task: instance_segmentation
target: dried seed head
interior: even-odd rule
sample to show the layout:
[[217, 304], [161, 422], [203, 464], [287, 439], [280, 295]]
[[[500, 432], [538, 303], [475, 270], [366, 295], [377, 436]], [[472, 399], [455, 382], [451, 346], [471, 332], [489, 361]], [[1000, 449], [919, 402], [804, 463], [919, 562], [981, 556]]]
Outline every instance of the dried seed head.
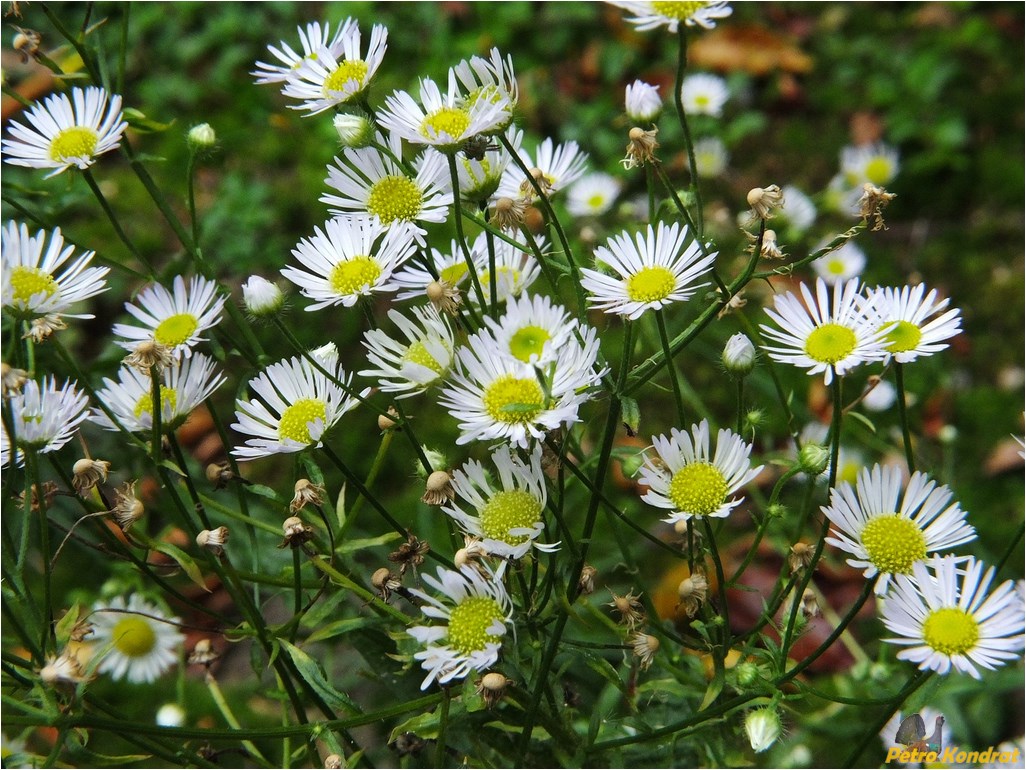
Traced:
[[110, 512], [118, 526], [123, 532], [127, 532], [143, 515], [145, 511], [144, 504], [135, 496], [135, 489], [136, 481], [126, 482], [119, 488], [115, 490], [114, 496], [115, 500], [114, 507]]
[[657, 128], [646, 130], [639, 127], [632, 127], [628, 134], [629, 142], [626, 148], [626, 156], [621, 162], [625, 169], [629, 170], [647, 163], [655, 163], [659, 161], [653, 153], [660, 146], [655, 137], [658, 132]]
[[495, 672], [489, 672], [475, 682], [477, 694], [483, 698], [488, 708], [493, 708], [502, 698], [505, 694], [507, 688], [513, 684], [513, 680], [509, 679], [502, 674]]
[[453, 500], [455, 496], [455, 491], [452, 485], [452, 478], [450, 474], [442, 469], [431, 473], [428, 477], [425, 484], [425, 492], [421, 499], [425, 503], [431, 505], [441, 505], [446, 502]]
[[416, 567], [423, 563], [425, 554], [430, 550], [429, 542], [420, 540], [412, 534], [408, 532], [408, 541], [387, 556], [389, 561], [400, 565], [400, 576], [404, 575], [408, 567], [412, 567], [416, 572]]
[[206, 466], [205, 475], [208, 481], [218, 490], [223, 489], [227, 486], [230, 481], [236, 478], [228, 462], [220, 462], [218, 463], [211, 463]]
[[187, 660], [190, 665], [202, 665], [209, 668], [210, 665], [220, 657], [220, 653], [214, 649], [210, 638], [200, 638], [195, 645]]
[[820, 609], [816, 594], [811, 587], [807, 587], [803, 593], [800, 606], [800, 612], [807, 620], [819, 615]]
[[36, 344], [40, 344], [50, 337], [55, 331], [59, 331], [67, 328], [67, 324], [63, 320], [58, 314], [49, 314], [33, 319], [30, 329], [22, 337], [26, 339], [31, 338]]
[[296, 481], [294, 488], [294, 497], [290, 505], [290, 512], [295, 513], [303, 509], [309, 504], [319, 506], [322, 504], [325, 491], [323, 487], [313, 483], [308, 479], [302, 478]]
[[863, 186], [863, 193], [859, 200], [859, 213], [865, 223], [873, 219], [872, 231], [887, 229], [881, 212], [897, 195], [889, 193], [883, 188], [867, 182]]
[[798, 542], [791, 546], [788, 558], [788, 563], [792, 574], [808, 567], [811, 563], [814, 553], [814, 549], [810, 544], [803, 542]]
[[458, 550], [454, 557], [454, 562], [457, 567], [478, 564], [482, 558], [488, 556], [489, 552], [480, 539], [474, 536], [464, 535], [465, 543], [464, 547]]
[[628, 638], [628, 643], [632, 645], [634, 655], [637, 657], [639, 667], [643, 670], [647, 670], [650, 666], [660, 646], [660, 640], [654, 636], [637, 633]]
[[73, 467], [72, 485], [80, 495], [93, 488], [98, 484], [106, 482], [111, 464], [106, 461], [84, 458], [77, 461]]
[[717, 313], [717, 318], [720, 319], [742, 308], [747, 304], [747, 300], [744, 296], [744, 290], [741, 290], [730, 298], [724, 307]]
[[338, 770], [343, 767], [343, 761], [341, 756], [337, 754], [331, 754], [324, 758], [324, 767], [328, 770]]
[[529, 199], [521, 198], [515, 199], [507, 197], [502, 197], [497, 200], [493, 206], [490, 224], [504, 230], [518, 230], [525, 220]]
[[35, 57], [41, 43], [41, 37], [39, 33], [33, 30], [15, 26], [17, 32], [13, 39], [12, 46], [20, 55], [22, 63], [26, 63], [31, 59]]
[[403, 732], [395, 740], [392, 745], [396, 752], [402, 757], [416, 755], [420, 753], [425, 747], [426, 742], [414, 733], [410, 732]]
[[540, 168], [534, 167], [530, 169], [530, 174], [535, 184], [532, 184], [531, 180], [525, 179], [521, 184], [519, 190], [521, 198], [527, 201], [532, 200], [536, 194], [535, 183], [545, 197], [550, 195], [552, 188], [552, 184]]
[[144, 340], [137, 344], [133, 352], [123, 359], [123, 363], [136, 369], [145, 374], [150, 374], [152, 367], [156, 366], [159, 372], [173, 364], [175, 359], [171, 348], [164, 345], [154, 340]]
[[613, 607], [620, 616], [620, 623], [629, 629], [633, 629], [645, 620], [645, 614], [643, 606], [639, 600], [640, 595], [635, 595], [631, 592], [623, 596], [618, 595], [611, 591], [612, 597], [612, 601], [607, 604]]
[[708, 583], [704, 575], [697, 571], [681, 582], [678, 587], [678, 596], [680, 600], [678, 607], [683, 607], [687, 617], [692, 618], [696, 615], [701, 605], [706, 599], [708, 591]]
[[278, 547], [283, 548], [287, 547], [296, 548], [301, 546], [313, 538], [313, 529], [305, 524], [302, 519], [296, 516], [293, 516], [286, 519], [283, 523], [283, 529], [284, 539]]
[[394, 406], [390, 406], [387, 411], [387, 414], [379, 414], [377, 420], [377, 424], [380, 431], [385, 432], [393, 429], [397, 426], [398, 413]]
[[212, 530], [201, 530], [196, 537], [196, 544], [202, 548], [207, 548], [216, 555], [221, 555], [224, 550], [224, 546], [228, 539], [230, 534], [229, 530], [225, 525]]
[[780, 188], [776, 185], [771, 185], [765, 188], [756, 187], [750, 190], [747, 195], [747, 201], [752, 210], [754, 217], [759, 220], [765, 220], [772, 217], [774, 210], [782, 206], [784, 202], [784, 197]]
[[462, 300], [461, 291], [454, 285], [444, 280], [430, 281], [425, 290], [425, 295], [438, 312], [454, 316], [458, 315]]
[[0, 366], [0, 376], [2, 376], [2, 395], [5, 398], [20, 390], [29, 379], [28, 372], [22, 369], [13, 367], [4, 362]]
[[591, 565], [585, 564], [582, 569], [578, 584], [578, 588], [581, 595], [589, 595], [593, 593], [595, 589], [595, 579], [597, 575], [597, 569]]
[[762, 258], [771, 259], [783, 259], [786, 255], [779, 246], [777, 240], [777, 234], [775, 230], [768, 229], [763, 232], [763, 237], [760, 254]]

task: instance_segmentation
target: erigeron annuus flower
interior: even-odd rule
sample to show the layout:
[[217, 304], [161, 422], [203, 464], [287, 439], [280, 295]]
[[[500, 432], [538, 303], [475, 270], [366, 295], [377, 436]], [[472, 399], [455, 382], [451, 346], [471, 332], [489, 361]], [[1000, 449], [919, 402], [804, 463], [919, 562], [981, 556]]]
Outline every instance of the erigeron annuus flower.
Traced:
[[[373, 147], [345, 148], [333, 166], [328, 166], [327, 185], [335, 192], [322, 195], [320, 201], [330, 206], [332, 215], [347, 218], [357, 215], [376, 217], [384, 224], [446, 221], [453, 199], [449, 184], [449, 174], [445, 157], [437, 152], [425, 152], [415, 163], [415, 176], [411, 177], [393, 158]], [[402, 157], [401, 138], [391, 134], [387, 139], [379, 135], [378, 143], [388, 147], [395, 157]], [[419, 238], [424, 232], [417, 228]]]
[[792, 185], [786, 185], [782, 188], [783, 202], [777, 212], [778, 221], [782, 220], [783, 224], [777, 226], [787, 226], [792, 233], [799, 234], [803, 233], [814, 223], [817, 214], [815, 206], [810, 197], [798, 188]]
[[347, 18], [336, 30], [332, 37], [330, 23], [322, 25], [317, 22], [311, 22], [305, 27], [296, 27], [303, 53], [298, 53], [285, 41], [280, 42], [280, 49], [268, 44], [267, 51], [282, 64], [256, 62], [256, 69], [250, 74], [256, 78], [256, 84], [283, 83], [307, 60], [316, 60], [320, 51], [325, 48], [332, 56], [337, 58], [344, 53], [344, 40], [351, 35], [356, 22], [353, 18]]
[[473, 441], [504, 440], [526, 449], [533, 440], [541, 440], [548, 431], [577, 422], [579, 406], [590, 398], [589, 390], [604, 373], [594, 370], [599, 348], [595, 329], [588, 329], [584, 336], [584, 345], [571, 341], [558, 350], [556, 359], [544, 367], [537, 367], [500, 353], [496, 339], [486, 330], [480, 331], [468, 340], [467, 345], [457, 351], [458, 368], [451, 376], [449, 386], [444, 389], [440, 402], [459, 423], [461, 434], [456, 443], [463, 444]]
[[559, 349], [571, 339], [579, 323], [571, 318], [564, 307], [553, 304], [551, 299], [543, 295], [531, 296], [524, 294], [508, 301], [506, 311], [498, 320], [488, 317], [484, 319], [498, 346], [499, 352], [526, 363], [543, 364], [553, 360], [557, 357]]
[[849, 240], [830, 252], [812, 262], [811, 266], [818, 277], [822, 279], [828, 284], [835, 286], [861, 276], [867, 261], [865, 253], [858, 245]]
[[826, 541], [853, 556], [846, 561], [852, 567], [863, 569], [866, 579], [880, 575], [875, 588], [878, 595], [885, 593], [892, 575], [911, 575], [913, 565], [926, 559], [929, 555], [948, 550], [976, 538], [975, 529], [965, 521], [966, 514], [952, 499], [952, 493], [946, 486], [938, 485], [920, 472], [913, 473], [906, 487], [902, 491], [902, 475], [898, 468], [874, 465], [872, 469], [862, 469], [854, 489], [850, 483], [843, 483], [831, 490], [830, 505], [820, 509], [835, 527]]
[[139, 294], [136, 301], [138, 305], [126, 303], [125, 308], [143, 327], [119, 323], [114, 325], [112, 330], [115, 335], [124, 338], [116, 343], [129, 351], [134, 351], [140, 341], [151, 340], [171, 349], [178, 356], [191, 356], [191, 348], [204, 339], [201, 334], [216, 325], [220, 320], [225, 297], [218, 296], [216, 283], [197, 276], [191, 278], [187, 287], [184, 277], [179, 275], [174, 278], [171, 292], [159, 284], [148, 287]]
[[658, 309], [670, 304], [687, 300], [705, 283], [695, 284], [696, 280], [711, 270], [716, 257], [715, 253], [703, 257], [697, 240], [685, 245], [691, 235], [687, 227], [676, 223], [670, 225], [660, 222], [656, 230], [649, 225], [646, 232], [636, 234], [633, 240], [628, 232], [612, 237], [595, 251], [595, 260], [608, 265], [619, 277], [613, 277], [592, 269], [582, 268], [582, 285], [590, 293], [589, 304], [598, 309], [636, 319], [648, 309]]
[[[297, 68], [288, 74], [282, 92], [285, 96], [303, 101], [301, 105], [291, 105], [292, 109], [306, 110], [312, 116], [341, 104], [352, 102], [366, 89], [381, 63], [387, 48], [387, 29], [381, 25], [373, 25], [366, 55], [361, 57], [361, 34], [357, 23], [348, 21], [343, 26], [341, 39], [333, 50], [323, 46], [304, 57]], [[333, 52], [341, 47], [340, 53]]]
[[247, 388], [259, 398], [236, 400], [236, 422], [230, 427], [247, 436], [245, 446], [237, 446], [232, 452], [237, 458], [250, 459], [281, 453], [298, 452], [310, 447], [321, 446], [323, 434], [358, 403], [348, 392], [351, 376], [341, 369], [339, 363], [322, 360], [322, 366], [346, 387], [340, 386], [304, 358], [294, 357], [271, 365], [250, 381]]
[[178, 661], [178, 651], [186, 638], [177, 628], [178, 618], [168, 616], [158, 607], [147, 602], [136, 595], [132, 595], [127, 602], [121, 597], [116, 597], [107, 604], [95, 605], [90, 617], [95, 633], [91, 640], [95, 650], [103, 656], [98, 669], [99, 673], [108, 673], [114, 680], [126, 679], [131, 682], [153, 682]]
[[[396, 300], [423, 300], [430, 285], [437, 282], [454, 289], [464, 284], [469, 276], [469, 270], [461, 249], [456, 241], [452, 240], [448, 251], [444, 253], [434, 248], [430, 252], [431, 263], [437, 273], [437, 277], [421, 264], [421, 259], [416, 256], [408, 261], [390, 277], [389, 289], [396, 292]], [[468, 244], [472, 259], [475, 263], [483, 256], [487, 261], [486, 242], [484, 234], [480, 234], [472, 243]]]
[[73, 259], [75, 247], [71, 245], [66, 246], [59, 227], [48, 233], [41, 229], [32, 237], [26, 225], [8, 221], [3, 230], [2, 259], [2, 305], [18, 315], [42, 315], [55, 314], [81, 318], [93, 318], [92, 314], [70, 314], [66, 312], [73, 304], [108, 290], [105, 277], [110, 270], [106, 267], [89, 267], [94, 251], [87, 251]]
[[[576, 141], [570, 141], [564, 144], [555, 145], [551, 138], [546, 138], [537, 148], [534, 161], [524, 149], [519, 150], [520, 158], [529, 169], [536, 169], [541, 173], [539, 183], [545, 193], [549, 196], [567, 187], [583, 175], [586, 169], [588, 154], [581, 151]], [[516, 164], [511, 164], [506, 170], [495, 194], [496, 198], [504, 197], [536, 199], [537, 195], [534, 187], [529, 180], [525, 179], [522, 169]]]
[[770, 357], [777, 361], [806, 369], [809, 375], [824, 374], [824, 382], [829, 385], [835, 376], [842, 376], [859, 364], [883, 359], [886, 340], [885, 332], [877, 329], [867, 313], [872, 311], [870, 303], [861, 293], [858, 278], [830, 288], [822, 279], [817, 279], [815, 297], [804, 283], [800, 284], [801, 301], [791, 292], [774, 297], [774, 309], [766, 308], [765, 312], [780, 328], [759, 324], [769, 341], [778, 343], [764, 346]]
[[[444, 506], [443, 511], [454, 519], [465, 534], [480, 539], [488, 554], [511, 559], [520, 559], [534, 547], [543, 551], [557, 550], [559, 544], [547, 545], [536, 542], [544, 528], [543, 513], [547, 499], [546, 481], [541, 467], [542, 447], [536, 444], [527, 462], [522, 461], [506, 446], [500, 446], [491, 456], [492, 462], [498, 473], [498, 484], [491, 482], [483, 465], [472, 459], [453, 473], [452, 484], [461, 504]], [[473, 513], [465, 512], [463, 505], [469, 506]], [[502, 575], [503, 563], [498, 576]]]
[[40, 453], [48, 453], [58, 450], [74, 437], [80, 424], [88, 417], [88, 396], [78, 392], [75, 381], [69, 381], [58, 389], [55, 378], [49, 377], [41, 383], [34, 380], [27, 381], [21, 391], [8, 395], [7, 399], [10, 409], [11, 426], [14, 436], [9, 435], [7, 419], [0, 420], [0, 465], [6, 467], [12, 459], [12, 449], [15, 461], [19, 466], [24, 462], [23, 451], [27, 449]]
[[398, 398], [413, 396], [446, 377], [452, 363], [455, 345], [452, 331], [448, 323], [432, 305], [412, 309], [413, 321], [394, 309], [389, 311], [388, 316], [406, 340], [397, 339], [380, 329], [368, 330], [364, 336], [368, 363], [377, 368], [360, 370], [359, 375], [376, 379], [382, 391], [399, 393]]
[[860, 194], [863, 183], [868, 182], [876, 186], [885, 186], [894, 179], [899, 169], [899, 156], [896, 149], [883, 143], [877, 143], [844, 147], [841, 154], [841, 169], [848, 187], [857, 188]]
[[411, 593], [423, 601], [422, 610], [426, 616], [445, 622], [442, 624], [412, 627], [406, 632], [427, 648], [413, 655], [427, 673], [420, 689], [426, 689], [434, 681], [443, 684], [466, 677], [473, 672], [485, 671], [497, 661], [507, 627], [512, 625], [512, 605], [502, 582], [491, 576], [482, 576], [474, 567], [466, 566], [457, 571], [438, 568], [437, 579], [428, 574], [423, 576], [424, 582], [442, 597], [436, 597], [417, 589], [411, 589]]
[[752, 446], [730, 430], [720, 429], [717, 433], [715, 455], [710, 451], [709, 421], [704, 420], [692, 426], [690, 434], [674, 427], [668, 436], [654, 436], [652, 440], [658, 460], [647, 456], [639, 474], [639, 482], [651, 488], [642, 498], [647, 504], [670, 510], [671, 514], [664, 521], [674, 524], [695, 517], [726, 517], [744, 498], [728, 499], [758, 475], [764, 466], [751, 467], [750, 456]]
[[104, 89], [96, 87], [79, 88], [72, 88], [70, 97], [66, 94], [53, 94], [30, 108], [25, 115], [31, 127], [11, 121], [9, 131], [9, 138], [2, 141], [4, 161], [13, 165], [44, 169], [54, 169], [48, 176], [56, 175], [73, 166], [84, 170], [91, 166], [99, 156], [118, 147], [127, 124], [122, 118], [120, 95], [109, 96]]
[[[512, 161], [512, 157], [503, 145], [487, 142], [479, 158], [466, 150], [455, 157], [459, 182], [459, 192], [461, 199], [476, 203], [482, 203], [489, 200], [496, 192], [504, 173]], [[524, 132], [511, 125], [506, 131], [506, 137], [515, 151], [519, 152]]]
[[[159, 387], [161, 430], [166, 434], [181, 426], [192, 412], [225, 381], [225, 377], [216, 371], [214, 360], [202, 354], [197, 354], [163, 370]], [[123, 365], [118, 373], [118, 382], [104, 377], [104, 386], [97, 395], [115, 416], [120, 425], [131, 431], [150, 431], [153, 427], [153, 413], [152, 380], [147, 374]], [[109, 430], [121, 429], [102, 411], [94, 407], [91, 420]]]
[[705, 137], [694, 142], [694, 151], [697, 177], [709, 179], [718, 177], [725, 171], [730, 158], [724, 142], [717, 137]]
[[625, 111], [628, 117], [635, 123], [654, 123], [662, 109], [662, 100], [658, 93], [658, 86], [652, 85], [640, 80], [635, 80], [634, 83], [628, 85], [625, 90]]
[[949, 303], [947, 298], [939, 300], [937, 290], [931, 290], [927, 294], [925, 285], [919, 284], [913, 287], [905, 286], [899, 288], [878, 288], [873, 291], [875, 298], [873, 305], [880, 328], [886, 329], [885, 344], [885, 362], [892, 356], [900, 363], [912, 362], [921, 356], [929, 356], [948, 347], [945, 341], [960, 333], [960, 312], [956, 307], [945, 311]]
[[[486, 302], [490, 303], [491, 287], [495, 282], [496, 296], [498, 303], [505, 303], [511, 298], [518, 297], [531, 286], [540, 274], [540, 267], [536, 258], [524, 248], [515, 246], [509, 242], [496, 240], [494, 244], [495, 258], [495, 268], [493, 272], [489, 263], [486, 233], [481, 233], [476, 241], [472, 251]], [[534, 239], [539, 249], [543, 251], [547, 248], [548, 242], [546, 238], [539, 236]], [[468, 290], [468, 299], [475, 304], [479, 304], [476, 292]]]
[[636, 26], [640, 32], [665, 26], [669, 32], [676, 33], [681, 22], [686, 26], [699, 26], [706, 29], [714, 29], [716, 20], [729, 16], [733, 12], [727, 0], [696, 0], [688, 2], [663, 2], [659, 0], [609, 0], [611, 4], [635, 15], [626, 20]]
[[720, 117], [724, 106], [729, 97], [729, 93], [725, 80], [718, 76], [705, 73], [697, 73], [684, 78], [681, 88], [681, 100], [685, 113], [693, 115], [706, 115], [714, 117]]
[[506, 129], [512, 121], [513, 111], [518, 101], [519, 91], [514, 71], [512, 57], [508, 55], [504, 59], [498, 49], [493, 47], [489, 52], [488, 58], [474, 56], [467, 60], [463, 60], [449, 70], [450, 81], [455, 78], [466, 105], [472, 106], [481, 101], [496, 103], [506, 102], [506, 121], [500, 121], [492, 131], [484, 133], [496, 133]]
[[934, 556], [932, 560], [914, 564], [912, 576], [897, 575], [883, 604], [881, 618], [887, 629], [898, 636], [883, 640], [906, 648], [897, 653], [898, 659], [912, 661], [921, 669], [946, 674], [953, 668], [977, 679], [981, 678], [981, 669], [993, 669], [1019, 657], [1024, 645], [1024, 604], [1012, 580], [1004, 582], [988, 593], [995, 571], [970, 556], [963, 564], [954, 556]]
[[361, 217], [329, 219], [312, 237], [303, 239], [292, 252], [299, 266], [286, 266], [280, 273], [301, 288], [302, 294], [315, 302], [305, 310], [313, 311], [334, 305], [353, 306], [362, 297], [390, 290], [389, 278], [416, 250], [416, 227], [404, 221], [386, 227], [377, 218]]
[[620, 182], [613, 176], [603, 172], [593, 172], [583, 176], [570, 187], [567, 196], [567, 209], [570, 214], [577, 217], [590, 216], [599, 216], [610, 210], [621, 190]]
[[434, 81], [424, 77], [420, 82], [418, 102], [406, 91], [396, 91], [386, 98], [384, 108], [377, 114], [377, 121], [384, 128], [413, 144], [430, 145], [448, 153], [454, 152], [465, 142], [475, 136], [499, 130], [508, 125], [511, 117], [511, 106], [498, 90], [494, 90], [489, 97], [467, 101], [462, 97], [455, 74], [450, 74], [448, 89], [444, 93]]

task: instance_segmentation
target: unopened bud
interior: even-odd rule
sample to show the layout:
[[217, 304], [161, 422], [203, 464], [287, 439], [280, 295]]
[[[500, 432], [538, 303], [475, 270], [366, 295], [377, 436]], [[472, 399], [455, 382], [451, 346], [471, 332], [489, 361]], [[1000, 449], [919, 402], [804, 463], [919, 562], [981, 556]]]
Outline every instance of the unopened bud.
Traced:
[[258, 275], [252, 275], [242, 285], [243, 301], [247, 311], [256, 318], [266, 318], [277, 314], [282, 308], [284, 304], [284, 295], [282, 291], [277, 285]]
[[369, 146], [374, 140], [375, 129], [373, 123], [363, 113], [352, 113], [350, 114], [339, 114], [334, 117], [333, 124], [338, 134], [340, 142], [343, 147], [357, 149]]
[[781, 724], [775, 708], [767, 707], [751, 711], [745, 716], [744, 727], [752, 748], [756, 753], [760, 753], [770, 748], [780, 735], [781, 731]]
[[207, 123], [202, 123], [191, 128], [187, 135], [187, 143], [195, 150], [206, 150], [211, 148], [216, 144], [217, 138], [214, 129]]
[[821, 445], [812, 442], [804, 444], [799, 452], [798, 460], [800, 469], [808, 475], [817, 476], [823, 473], [828, 466], [830, 458], [830, 453], [828, 449]]
[[386, 414], [379, 414], [377, 420], [377, 424], [380, 431], [385, 432], [393, 429], [397, 424], [398, 413], [394, 407], [389, 407]]
[[722, 363], [729, 374], [738, 379], [744, 378], [754, 369], [756, 357], [756, 351], [750, 339], [742, 333], [737, 333], [728, 339], [722, 353]]
[[754, 684], [758, 681], [760, 674], [759, 666], [755, 663], [751, 661], [742, 661], [735, 666], [734, 673], [738, 685], [742, 687], [748, 687]]
[[184, 711], [178, 704], [172, 703], [166, 703], [158, 709], [155, 718], [156, 724], [162, 727], [180, 727], [185, 723], [186, 715]]

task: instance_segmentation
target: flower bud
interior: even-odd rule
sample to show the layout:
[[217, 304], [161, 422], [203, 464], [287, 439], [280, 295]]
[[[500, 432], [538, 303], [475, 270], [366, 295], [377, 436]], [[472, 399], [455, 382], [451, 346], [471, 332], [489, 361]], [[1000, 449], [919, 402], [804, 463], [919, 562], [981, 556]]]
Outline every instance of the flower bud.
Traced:
[[766, 707], [747, 712], [744, 722], [744, 727], [752, 748], [756, 753], [760, 753], [770, 748], [780, 735], [781, 731], [781, 724], [775, 708], [771, 707]]
[[187, 141], [190, 147], [194, 150], [207, 150], [211, 148], [216, 144], [217, 138], [214, 129], [207, 123], [202, 123], [191, 128], [187, 135]]
[[243, 300], [247, 311], [253, 316], [259, 318], [269, 317], [280, 311], [284, 303], [284, 296], [282, 290], [275, 284], [260, 276], [252, 275], [242, 284]]
[[625, 96], [625, 110], [629, 118], [636, 123], [652, 123], [657, 119], [662, 109], [662, 100], [658, 93], [658, 87], [644, 82], [638, 79], [626, 87]]
[[755, 366], [756, 352], [754, 346], [748, 337], [742, 333], [737, 333], [728, 339], [722, 353], [722, 362], [727, 372], [735, 378], [740, 379], [751, 373]]
[[737, 683], [741, 687], [749, 687], [755, 684], [758, 680], [760, 676], [760, 670], [757, 663], [750, 661], [742, 661], [735, 666], [734, 673]]
[[158, 709], [155, 719], [157, 725], [164, 727], [181, 727], [185, 722], [185, 712], [180, 706], [174, 703], [166, 703]]
[[810, 442], [804, 445], [800, 450], [798, 460], [800, 469], [805, 473], [813, 476], [817, 476], [823, 473], [828, 466], [830, 457], [829, 450], [824, 446]]
[[349, 114], [339, 114], [335, 116], [333, 123], [343, 147], [357, 149], [369, 146], [374, 138], [374, 124], [362, 113], [353, 113]]

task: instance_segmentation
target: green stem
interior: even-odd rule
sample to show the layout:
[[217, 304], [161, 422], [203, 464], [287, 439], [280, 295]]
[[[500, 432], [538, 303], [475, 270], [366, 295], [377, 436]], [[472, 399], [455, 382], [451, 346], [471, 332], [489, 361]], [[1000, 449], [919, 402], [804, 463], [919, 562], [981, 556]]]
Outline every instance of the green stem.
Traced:
[[187, 202], [191, 227], [191, 237], [193, 242], [199, 244], [199, 225], [196, 213], [195, 198], [195, 177], [196, 155], [195, 151], [190, 150], [190, 154], [186, 172], [187, 188]]
[[704, 215], [702, 198], [698, 182], [697, 165], [694, 150], [694, 144], [691, 134], [689, 125], [682, 101], [682, 89], [687, 62], [687, 35], [686, 26], [682, 24], [678, 30], [678, 56], [674, 96], [674, 101], [678, 119], [682, 128], [688, 157], [691, 180], [691, 188], [695, 198], [696, 217], [697, 221], [696, 237], [701, 239], [704, 228]]
[[[475, 293], [483, 312], [488, 311], [488, 298], [481, 285], [477, 266], [474, 261], [466, 242], [463, 226], [459, 194], [459, 180], [454, 153], [447, 153], [453, 197], [453, 213], [458, 242], [464, 257]], [[465, 309], [476, 326], [480, 326], [481, 322], [471, 304], [467, 302]], [[493, 285], [496, 281], [497, 277], [492, 273], [489, 277]]]
[[[159, 466], [162, 461], [162, 413], [160, 384], [161, 386], [160, 370], [157, 365], [151, 365], [149, 373], [151, 380], [151, 415], [152, 419], [151, 430], [151, 457], [154, 464]], [[186, 469], [183, 465], [182, 472], [187, 473]]]
[[[213, 675], [208, 670], [204, 678], [211, 697], [224, 719], [233, 730], [241, 730], [241, 725], [230, 707]], [[271, 763], [264, 757], [257, 746], [252, 741], [242, 738], [241, 743], [250, 753], [250, 755], [259, 761], [264, 767], [272, 767]]]
[[893, 715], [910, 696], [930, 679], [934, 672], [930, 670], [924, 670], [917, 673], [899, 693], [892, 698], [875, 723], [864, 733], [862, 738], [845, 761], [843, 767], [853, 767], [867, 747], [872, 743], [878, 742], [880, 732]]
[[744, 377], [739, 377], [736, 384], [737, 399], [736, 432], [739, 436], [742, 435], [744, 415]]
[[906, 393], [904, 379], [904, 368], [901, 362], [895, 361], [895, 369], [898, 409], [907, 464], [909, 473], [915, 473], [915, 462], [906, 403]]
[[678, 416], [678, 424], [683, 428], [686, 418], [681, 389], [673, 356], [670, 350], [670, 346], [662, 308], [655, 310], [655, 315], [664, 359], [670, 379]]
[[310, 556], [310, 563], [330, 578], [334, 582], [357, 595], [366, 603], [382, 614], [388, 615], [405, 626], [411, 622], [411, 618], [366, 589], [362, 586], [327, 563], [320, 556]]
[[438, 735], [436, 741], [434, 763], [434, 768], [440, 768], [444, 766], [446, 751], [446, 731], [448, 724], [451, 697], [451, 693], [448, 687], [443, 687], [442, 690], [443, 697], [439, 709], [439, 722]]
[[121, 226], [113, 210], [93, 176], [90, 169], [83, 169], [82, 176], [103, 210], [118, 237], [128, 249], [131, 255], [147, 269], [151, 278], [155, 275], [155, 269], [152, 263], [138, 251]]
[[[33, 487], [38, 490], [38, 518], [40, 547], [43, 570], [43, 624], [40, 648], [44, 653], [50, 648], [49, 643], [53, 630], [52, 578], [49, 536], [49, 523], [47, 515], [46, 496], [42, 486], [38, 463], [38, 456], [34, 450], [27, 450], [25, 454], [25, 461], [30, 481], [30, 488], [24, 492], [30, 508]], [[28, 529], [28, 518], [25, 519], [25, 528]]]
[[[364, 481], [364, 486], [369, 489], [375, 481], [383, 466], [395, 431], [391, 429], [385, 431], [371, 467]], [[346, 533], [351, 526], [366, 499], [362, 496], [357, 498], [350, 510], [346, 513], [346, 518], [338, 534], [338, 540], [342, 541]]]

